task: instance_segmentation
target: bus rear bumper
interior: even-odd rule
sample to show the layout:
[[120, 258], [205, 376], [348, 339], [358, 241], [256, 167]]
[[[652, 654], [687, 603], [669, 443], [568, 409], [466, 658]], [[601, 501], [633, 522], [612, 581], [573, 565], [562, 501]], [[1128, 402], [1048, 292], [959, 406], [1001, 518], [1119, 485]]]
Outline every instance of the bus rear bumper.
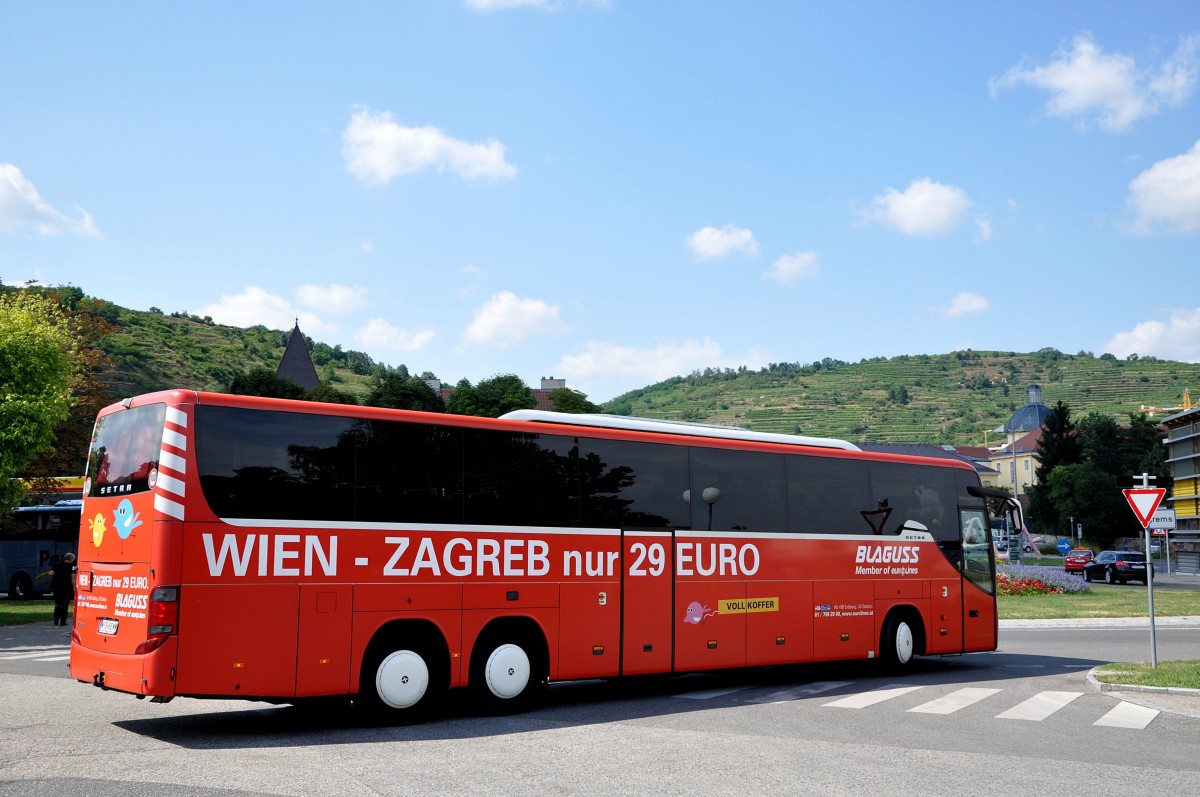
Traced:
[[175, 696], [176, 638], [172, 637], [158, 649], [148, 654], [121, 654], [88, 648], [76, 641], [72, 641], [69, 670], [71, 677], [78, 681], [91, 684], [99, 688], [131, 694], [139, 698], [152, 697], [155, 702], [165, 702]]

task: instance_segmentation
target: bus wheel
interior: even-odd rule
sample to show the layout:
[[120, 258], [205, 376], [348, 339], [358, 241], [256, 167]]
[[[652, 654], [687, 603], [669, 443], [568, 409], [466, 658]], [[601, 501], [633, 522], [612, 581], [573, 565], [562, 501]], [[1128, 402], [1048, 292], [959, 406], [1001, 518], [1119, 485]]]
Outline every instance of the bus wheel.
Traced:
[[881, 641], [882, 660], [885, 667], [892, 671], [899, 671], [907, 669], [911, 664], [914, 656], [916, 645], [916, 635], [906, 616], [899, 613], [892, 613], [888, 618], [884, 626]]
[[432, 647], [424, 644], [410, 644], [400, 643], [394, 646], [383, 646], [365, 661], [360, 688], [360, 696], [372, 713], [390, 720], [405, 722], [418, 721], [425, 718], [445, 691], [444, 684], [445, 676]]
[[489, 707], [502, 713], [511, 713], [527, 709], [545, 687], [548, 669], [544, 653], [527, 636], [483, 639], [477, 647], [473, 660], [471, 683]]
[[34, 591], [32, 579], [28, 573], [20, 572], [11, 577], [8, 594], [11, 599], [25, 599], [33, 597]]

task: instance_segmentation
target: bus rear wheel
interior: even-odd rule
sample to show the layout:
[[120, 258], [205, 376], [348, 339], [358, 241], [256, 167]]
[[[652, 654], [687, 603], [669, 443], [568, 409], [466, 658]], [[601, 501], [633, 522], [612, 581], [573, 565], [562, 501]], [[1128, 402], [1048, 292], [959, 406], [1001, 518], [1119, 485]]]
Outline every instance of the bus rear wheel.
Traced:
[[906, 616], [900, 613], [893, 613], [887, 618], [881, 637], [881, 656], [884, 667], [893, 672], [905, 671], [910, 667], [916, 652], [916, 641], [917, 633]]
[[530, 637], [524, 634], [511, 636], [492, 635], [481, 640], [473, 657], [470, 681], [476, 692], [490, 709], [502, 713], [513, 713], [525, 710], [535, 702], [545, 688], [548, 674], [548, 665], [541, 647]]

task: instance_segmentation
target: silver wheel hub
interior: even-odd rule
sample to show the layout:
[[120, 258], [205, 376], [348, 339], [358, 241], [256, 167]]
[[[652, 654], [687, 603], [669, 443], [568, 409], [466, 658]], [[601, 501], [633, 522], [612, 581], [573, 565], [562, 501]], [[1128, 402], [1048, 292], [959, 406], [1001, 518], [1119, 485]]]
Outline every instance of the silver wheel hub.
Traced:
[[488, 688], [495, 697], [502, 699], [512, 699], [521, 694], [529, 684], [531, 673], [531, 664], [528, 656], [522, 648], [514, 644], [505, 644], [496, 648], [490, 655], [485, 665], [484, 674]]
[[415, 705], [425, 696], [429, 683], [429, 671], [427, 663], [418, 653], [410, 650], [400, 650], [390, 654], [381, 661], [376, 672], [375, 679], [376, 693], [384, 704], [395, 709], [406, 709]]

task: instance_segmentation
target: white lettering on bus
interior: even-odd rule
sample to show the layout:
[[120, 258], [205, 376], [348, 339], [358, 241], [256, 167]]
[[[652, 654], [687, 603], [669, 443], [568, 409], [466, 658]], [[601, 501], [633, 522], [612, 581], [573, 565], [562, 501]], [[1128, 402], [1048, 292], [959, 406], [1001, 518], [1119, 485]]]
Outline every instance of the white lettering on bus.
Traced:
[[855, 560], [856, 564], [866, 563], [870, 564], [885, 563], [895, 563], [902, 564], [919, 562], [920, 546], [872, 545], [858, 546]]
[[724, 576], [753, 575], [757, 573], [761, 563], [759, 551], [755, 545], [747, 543], [739, 547], [730, 543], [705, 543], [677, 542], [676, 547], [676, 576], [710, 576], [715, 575]]
[[386, 543], [395, 547], [384, 569], [384, 576], [413, 577], [423, 574], [438, 578], [444, 573], [456, 577], [479, 576], [502, 577], [545, 576], [550, 572], [549, 545], [545, 540], [497, 539], [483, 538], [473, 541], [460, 537], [452, 538], [443, 546], [439, 557], [436, 540], [428, 537], [419, 538], [410, 561], [407, 555], [412, 545], [409, 537], [386, 537]]
[[245, 576], [252, 558], [257, 557], [258, 566], [257, 571], [259, 576], [300, 576], [300, 568], [288, 565], [293, 560], [303, 559], [303, 572], [306, 577], [314, 574], [314, 563], [319, 563], [322, 574], [329, 576], [337, 576], [337, 536], [330, 536], [327, 549], [319, 535], [304, 535], [303, 542], [300, 535], [277, 535], [272, 543], [268, 534], [247, 535], [239, 545], [238, 535], [231, 533], [223, 535], [218, 552], [212, 533], [204, 533], [202, 537], [210, 575], [215, 577], [225, 574], [227, 560], [235, 576]]

